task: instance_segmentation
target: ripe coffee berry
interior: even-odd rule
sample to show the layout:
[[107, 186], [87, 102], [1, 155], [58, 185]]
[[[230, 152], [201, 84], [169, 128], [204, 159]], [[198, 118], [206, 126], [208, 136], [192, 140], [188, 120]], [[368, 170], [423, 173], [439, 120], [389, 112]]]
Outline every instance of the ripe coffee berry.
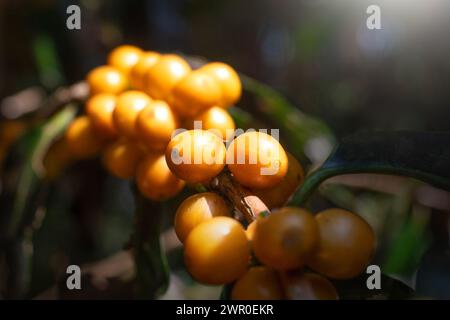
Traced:
[[126, 77], [122, 72], [115, 68], [111, 66], [101, 66], [94, 69], [88, 73], [87, 77], [87, 81], [90, 88], [90, 94], [92, 95], [100, 93], [105, 93], [118, 94], [125, 90], [128, 85], [128, 81]]
[[166, 99], [170, 94], [174, 86], [192, 70], [189, 65], [182, 57], [172, 54], [161, 55], [161, 57], [155, 65], [148, 69], [145, 80], [146, 90], [151, 97], [155, 99]]
[[144, 148], [134, 141], [130, 141], [125, 139], [120, 139], [106, 147], [103, 154], [103, 163], [105, 167], [111, 174], [115, 176], [124, 179], [132, 178], [135, 174], [138, 163], [145, 153]]
[[154, 100], [144, 109], [138, 115], [136, 122], [136, 130], [141, 140], [152, 150], [160, 150], [162, 151], [166, 149], [167, 145], [171, 139], [173, 131], [178, 127], [178, 120], [167, 103], [161, 100]]
[[273, 270], [264, 266], [256, 266], [248, 269], [246, 273], [237, 280], [232, 289], [231, 298], [234, 300], [278, 300], [283, 299], [283, 291], [279, 281], [277, 273]]
[[318, 233], [316, 222], [312, 214], [305, 210], [293, 207], [284, 207], [268, 216], [257, 219], [252, 242], [253, 251], [260, 262], [277, 270], [289, 270], [302, 267], [313, 253], [317, 247]]
[[236, 127], [233, 119], [228, 112], [224, 109], [216, 106], [209, 109], [198, 115], [193, 121], [201, 121], [202, 129], [207, 130], [216, 134], [223, 140], [226, 141], [230, 140], [233, 138]]
[[327, 279], [317, 274], [298, 272], [290, 272], [292, 273], [285, 274], [283, 278], [284, 291], [287, 299], [292, 300], [338, 300], [338, 295], [336, 289], [332, 283]]
[[145, 89], [146, 78], [146, 74], [148, 70], [158, 62], [161, 55], [159, 53], [151, 51], [143, 52], [140, 57], [138, 62], [134, 65], [130, 72], [130, 82], [131, 86], [137, 89], [141, 90]]
[[68, 128], [65, 135], [65, 140], [67, 144], [71, 154], [80, 159], [89, 158], [97, 155], [100, 151], [104, 145], [105, 141], [105, 137], [99, 135], [93, 124], [92, 120], [87, 116], [80, 116], [73, 121]]
[[180, 241], [184, 242], [189, 233], [199, 224], [214, 217], [221, 216], [231, 216], [231, 209], [222, 197], [215, 193], [211, 192], [206, 192], [204, 193], [199, 193], [191, 196], [184, 200], [177, 210], [175, 218], [174, 227], [177, 235]]
[[123, 46], [116, 47], [109, 55], [107, 60], [109, 65], [113, 66], [124, 73], [124, 74], [128, 74], [133, 67], [137, 64], [142, 53], [142, 50], [137, 47], [129, 45], [121, 45]]
[[184, 253], [185, 262], [188, 272], [198, 281], [207, 284], [216, 285], [230, 283], [245, 273], [250, 257], [250, 250], [247, 238], [244, 230], [240, 223], [232, 218], [226, 217], [215, 217], [200, 224], [190, 232], [185, 242]]
[[225, 63], [217, 62], [209, 63], [199, 69], [199, 71], [207, 73], [214, 77], [219, 84], [221, 88], [221, 98], [219, 103], [222, 107], [226, 107], [235, 104], [239, 100], [241, 96], [242, 88], [241, 82], [238, 75], [234, 69]]
[[113, 117], [116, 129], [122, 135], [129, 138], [133, 139], [137, 139], [137, 135], [135, 127], [135, 123], [139, 113], [146, 107], [151, 103], [151, 98], [143, 92], [132, 90], [121, 93], [117, 98], [117, 102], [116, 107], [113, 113]]
[[252, 131], [244, 133], [232, 141], [228, 148], [226, 161], [229, 169], [237, 181], [241, 184], [250, 188], [259, 189], [270, 188], [281, 182], [286, 174], [288, 166], [288, 159], [285, 151], [278, 141], [271, 136], [265, 133]]
[[371, 227], [359, 216], [348, 211], [340, 209], [328, 209], [319, 213], [315, 217], [319, 231], [319, 236], [318, 247], [315, 253], [309, 259], [308, 264], [313, 270], [322, 274], [330, 278], [339, 279], [345, 279], [352, 278], [362, 273], [370, 262], [375, 248], [375, 236]]
[[205, 73], [198, 71], [192, 71], [183, 78], [174, 86], [170, 99], [171, 104], [179, 115], [185, 117], [192, 117], [201, 112], [213, 106], [218, 104], [221, 96], [220, 86], [213, 77]]
[[287, 172], [281, 182], [277, 184], [273, 187], [266, 189], [254, 189], [253, 193], [261, 199], [270, 209], [277, 208], [281, 207], [286, 204], [289, 199], [295, 191], [304, 180], [304, 172], [302, 167], [294, 156], [287, 152], [288, 160], [288, 167]]
[[203, 130], [189, 130], [181, 133], [172, 138], [166, 149], [166, 159], [169, 167], [176, 176], [191, 183], [206, 182], [220, 173], [225, 165], [225, 161], [226, 149], [221, 139], [216, 135], [210, 132]]
[[87, 114], [91, 119], [94, 125], [99, 132], [104, 135], [114, 137], [117, 133], [114, 123], [113, 118], [113, 112], [115, 108], [116, 104], [116, 96], [112, 94], [106, 93], [102, 93], [93, 96], [87, 100], [85, 109]]
[[136, 174], [136, 181], [138, 188], [143, 195], [152, 200], [164, 200], [173, 197], [183, 189], [185, 182], [174, 175], [167, 166], [164, 155], [150, 153], [140, 160]]

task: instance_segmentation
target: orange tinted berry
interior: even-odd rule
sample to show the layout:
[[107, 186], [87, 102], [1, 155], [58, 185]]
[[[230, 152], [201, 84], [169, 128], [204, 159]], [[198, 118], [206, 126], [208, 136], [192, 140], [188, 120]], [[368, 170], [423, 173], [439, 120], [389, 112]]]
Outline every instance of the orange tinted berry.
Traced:
[[293, 272], [285, 275], [283, 282], [284, 291], [287, 299], [292, 300], [338, 300], [338, 295], [336, 289], [332, 283], [327, 279], [317, 274], [297, 272]]
[[375, 244], [375, 236], [371, 227], [359, 216], [348, 211], [334, 208], [325, 210], [319, 213], [315, 217], [319, 231], [319, 239], [317, 251], [309, 259], [308, 264], [312, 269], [328, 277], [338, 279], [346, 279], [354, 277], [362, 273], [370, 262], [374, 252]]
[[266, 189], [257, 189], [253, 190], [254, 194], [260, 198], [270, 209], [282, 207], [289, 199], [303, 181], [304, 179], [304, 170], [300, 164], [294, 156], [287, 152], [288, 160], [288, 167], [287, 172], [285, 176], [280, 183], [276, 184], [274, 187]]
[[139, 113], [146, 107], [150, 104], [152, 100], [149, 96], [142, 92], [138, 91], [131, 90], [123, 93], [118, 96], [117, 101], [116, 107], [113, 114], [114, 123], [116, 128], [119, 133], [127, 137], [132, 139], [136, 139], [137, 137], [135, 126], [135, 123]]
[[252, 241], [254, 236], [256, 226], [257, 222], [257, 220], [253, 220], [247, 227], [246, 230], [246, 234], [249, 241]]
[[226, 161], [230, 170], [237, 181], [243, 185], [251, 188], [258, 189], [270, 188], [281, 182], [286, 174], [288, 166], [288, 159], [285, 151], [278, 141], [271, 136], [265, 133], [252, 131], [244, 133], [232, 141], [228, 148]]
[[213, 107], [197, 116], [193, 121], [201, 121], [201, 128], [204, 130], [208, 130], [216, 134], [225, 141], [233, 138], [235, 131], [236, 127], [233, 119], [227, 111], [222, 108], [218, 107]]
[[238, 75], [233, 68], [228, 65], [224, 63], [218, 62], [213, 62], [205, 65], [198, 70], [209, 74], [213, 76], [219, 84], [221, 88], [221, 99], [220, 104], [223, 108], [234, 104], [240, 99], [242, 91], [242, 87], [241, 82]]
[[136, 122], [136, 130], [141, 140], [152, 150], [164, 150], [171, 139], [173, 131], [177, 129], [178, 125], [178, 121], [167, 103], [161, 100], [156, 100], [151, 102], [148, 106], [139, 113]]
[[93, 69], [87, 76], [87, 81], [89, 85], [90, 89], [90, 94], [92, 95], [100, 93], [105, 93], [118, 94], [123, 91], [127, 88], [128, 84], [126, 77], [122, 72], [115, 68], [110, 66], [101, 66]]
[[107, 58], [108, 64], [115, 67], [119, 70], [123, 72], [124, 74], [128, 74], [133, 67], [137, 64], [142, 53], [142, 50], [137, 47], [129, 45], [123, 45], [117, 47], [111, 51]]
[[166, 163], [164, 155], [154, 154], [151, 153], [142, 158], [138, 165], [136, 176], [136, 181], [138, 188], [143, 195], [153, 200], [164, 200], [173, 197], [183, 189], [185, 182], [177, 178], [169, 169]]
[[268, 216], [257, 220], [252, 242], [252, 247], [257, 258], [264, 264], [273, 268], [281, 270], [289, 270], [303, 266], [317, 247], [318, 233], [316, 222], [312, 214], [305, 210], [299, 208], [289, 207], [284, 207]]
[[231, 298], [234, 300], [279, 300], [283, 298], [283, 292], [277, 276], [276, 272], [264, 266], [256, 266], [248, 269], [246, 273], [237, 280], [232, 289]]
[[93, 96], [87, 100], [85, 110], [86, 108], [86, 113], [91, 119], [94, 125], [98, 131], [102, 134], [106, 136], [115, 136], [117, 133], [114, 123], [113, 118], [113, 112], [115, 108], [116, 104], [116, 96], [112, 94], [102, 93]]
[[103, 154], [103, 163], [105, 167], [111, 174], [115, 176], [123, 179], [127, 179], [133, 177], [136, 172], [136, 168], [139, 161], [143, 156], [145, 152], [141, 146], [138, 143], [124, 139], [120, 139], [106, 147], [106, 148]]
[[183, 78], [174, 86], [170, 100], [171, 104], [176, 112], [181, 116], [186, 117], [192, 117], [213, 106], [218, 104], [221, 96], [220, 87], [214, 78], [208, 74], [197, 71], [192, 71]]
[[206, 284], [218, 285], [232, 282], [245, 273], [250, 257], [250, 248], [243, 228], [237, 221], [232, 218], [226, 217], [215, 217], [200, 224], [191, 231], [185, 241], [184, 256], [187, 269], [194, 279]]
[[189, 233], [198, 225], [203, 222], [217, 216], [231, 216], [231, 210], [223, 198], [217, 194], [212, 192], [206, 192], [193, 195], [184, 200], [178, 208], [176, 213], [174, 227], [177, 235], [180, 241], [184, 242]]
[[146, 75], [149, 69], [153, 66], [159, 61], [160, 55], [159, 53], [151, 51], [143, 52], [138, 61], [133, 67], [130, 72], [130, 82], [133, 87], [137, 89], [144, 90], [145, 88], [145, 81]]
[[58, 140], [50, 146], [49, 150], [46, 153], [43, 160], [43, 164], [45, 172], [45, 178], [52, 181], [59, 177], [65, 168], [69, 166], [72, 162], [73, 158], [69, 150], [68, 145], [64, 138]]
[[181, 133], [172, 138], [166, 149], [166, 159], [169, 167], [173, 173], [181, 179], [185, 180], [192, 183], [205, 182], [218, 175], [225, 165], [225, 161], [226, 149], [221, 139], [216, 135], [210, 132], [202, 130], [189, 130]]
[[172, 54], [167, 54], [161, 56], [158, 62], [148, 70], [145, 79], [146, 91], [152, 98], [159, 99], [164, 99], [168, 97], [176, 83], [188, 74], [191, 70], [189, 65], [182, 57]]
[[79, 158], [89, 158], [94, 156], [98, 154], [104, 145], [105, 139], [103, 136], [99, 135], [93, 124], [92, 120], [87, 116], [81, 116], [73, 120], [73, 121], [68, 128], [65, 135], [65, 139], [68, 146], [68, 150], [75, 156]]

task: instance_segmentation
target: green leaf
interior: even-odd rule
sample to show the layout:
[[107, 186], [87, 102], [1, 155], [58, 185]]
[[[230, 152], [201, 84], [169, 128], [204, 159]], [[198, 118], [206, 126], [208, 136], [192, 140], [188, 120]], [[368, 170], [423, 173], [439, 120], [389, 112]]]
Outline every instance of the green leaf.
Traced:
[[145, 199], [139, 192], [135, 191], [136, 195], [135, 229], [134, 238], [135, 257], [139, 297], [146, 299], [154, 299], [166, 291], [168, 287], [170, 274], [167, 259], [161, 246], [160, 235], [164, 219], [163, 203], [159, 202], [155, 202]]
[[395, 132], [360, 133], [345, 138], [335, 149], [322, 166], [307, 176], [302, 186], [296, 193], [291, 201], [292, 205], [302, 205], [323, 181], [336, 175], [355, 173], [374, 173], [398, 175], [411, 177], [446, 190], [450, 190], [450, 132], [421, 132], [399, 131]]

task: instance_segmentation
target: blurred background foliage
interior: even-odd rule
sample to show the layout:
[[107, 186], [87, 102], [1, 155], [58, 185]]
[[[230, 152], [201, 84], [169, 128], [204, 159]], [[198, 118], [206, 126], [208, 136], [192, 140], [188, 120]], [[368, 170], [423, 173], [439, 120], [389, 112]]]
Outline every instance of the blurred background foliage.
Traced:
[[[197, 0], [139, 0], [117, 1], [95, 0], [2, 0], [0, 4], [0, 115], [2, 122], [18, 119], [26, 123], [47, 93], [83, 79], [90, 69], [104, 63], [107, 52], [120, 43], [134, 44], [149, 50], [183, 53], [188, 56], [227, 62], [241, 72], [246, 91], [238, 107], [231, 111], [239, 126], [248, 127], [280, 128], [281, 137], [288, 150], [297, 156], [308, 169], [324, 160], [338, 139], [352, 133], [370, 130], [449, 130], [450, 76], [450, 2], [443, 0], [416, 1], [298, 0], [219, 1]], [[331, 179], [314, 195], [310, 205], [315, 212], [332, 205], [352, 210], [363, 216], [376, 230], [379, 244], [374, 263], [380, 264], [383, 272], [417, 289], [416, 295], [420, 297], [450, 298], [448, 232], [449, 194], [408, 179], [363, 176], [356, 179]], [[104, 258], [122, 249], [129, 239], [135, 205], [129, 183], [108, 176], [97, 161], [88, 161], [72, 166], [57, 182], [41, 186], [45, 205], [36, 215], [31, 228], [24, 230], [24, 242], [20, 243], [29, 258], [20, 264], [28, 266], [29, 276], [23, 279], [26, 290], [18, 296], [34, 297], [53, 285], [65, 270], [67, 264], [82, 264]], [[217, 298], [221, 289], [195, 285], [184, 270], [179, 249], [174, 249], [167, 255], [172, 275], [169, 289], [163, 298]], [[366, 28], [366, 9], [369, 4], [380, 4], [382, 12], [382, 30], [373, 31]], [[66, 9], [71, 3], [81, 6], [81, 30], [68, 30]], [[170, 225], [177, 203], [186, 193], [162, 208], [164, 229]], [[0, 273], [0, 297], [10, 276]], [[22, 90], [25, 103], [19, 104], [10, 96]], [[9, 163], [21, 162], [22, 158], [9, 156]], [[2, 203], [0, 215], [5, 215], [7, 206]], [[5, 168], [15, 170], [6, 160]], [[2, 193], [7, 183], [2, 180]]]

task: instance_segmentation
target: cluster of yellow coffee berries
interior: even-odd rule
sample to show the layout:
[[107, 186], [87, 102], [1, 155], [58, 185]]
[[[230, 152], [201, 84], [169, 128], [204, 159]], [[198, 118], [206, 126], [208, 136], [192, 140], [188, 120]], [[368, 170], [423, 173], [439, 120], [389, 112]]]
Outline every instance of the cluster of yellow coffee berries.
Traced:
[[[223, 62], [208, 63], [194, 71], [181, 56], [144, 51], [134, 46], [120, 46], [108, 55], [108, 65], [95, 68], [87, 76], [91, 94], [85, 106], [86, 115], [77, 117], [67, 130], [63, 141], [54, 145], [46, 160], [49, 168], [63, 159], [82, 159], [101, 154], [105, 167], [114, 175], [121, 178], [134, 178], [139, 191], [150, 200], [165, 200], [177, 194], [186, 183], [207, 185], [215, 178], [224, 172], [247, 192], [256, 196], [270, 209], [279, 208], [271, 213], [266, 211], [245, 227], [235, 216], [234, 205], [224, 195], [214, 192], [199, 193], [185, 199], [177, 210], [174, 228], [183, 245], [186, 268], [196, 280], [208, 284], [218, 285], [234, 283], [231, 295], [232, 299], [337, 299], [336, 289], [328, 279], [347, 279], [359, 275], [370, 262], [375, 246], [374, 233], [368, 224], [356, 214], [340, 209], [329, 209], [314, 215], [302, 208], [283, 207], [305, 177], [303, 168], [293, 156], [286, 152], [278, 140], [264, 132], [248, 131], [236, 137], [234, 123], [226, 108], [236, 103], [241, 95], [241, 82], [236, 72]], [[305, 266], [315, 272], [305, 272]], [[200, 122], [201, 128], [197, 128], [196, 121]]]
[[235, 123], [225, 108], [237, 102], [241, 95], [241, 82], [235, 70], [225, 63], [218, 62], [208, 63], [193, 71], [186, 60], [176, 54], [162, 54], [151, 51], [144, 51], [134, 46], [124, 45], [114, 49], [108, 56], [107, 65], [95, 68], [89, 72], [86, 79], [90, 89], [90, 96], [85, 105], [85, 113], [74, 120], [67, 130], [63, 141], [54, 145], [45, 160], [50, 176], [71, 159], [85, 159], [101, 154], [104, 165], [110, 173], [121, 178], [134, 178], [141, 193], [153, 200], [163, 200], [175, 195], [184, 187], [185, 181], [177, 177], [169, 170], [164, 155], [165, 149], [177, 128], [192, 128], [195, 121], [200, 121], [204, 130], [214, 129], [218, 141], [227, 140], [226, 134], [235, 130]]

